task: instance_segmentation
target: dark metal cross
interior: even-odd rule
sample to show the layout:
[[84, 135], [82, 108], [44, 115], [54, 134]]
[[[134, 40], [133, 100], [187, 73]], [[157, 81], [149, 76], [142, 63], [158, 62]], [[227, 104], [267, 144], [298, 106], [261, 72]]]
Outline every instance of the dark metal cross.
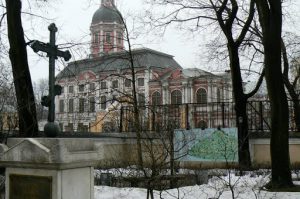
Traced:
[[[61, 87], [57, 85], [55, 85], [55, 60], [59, 57], [63, 57], [65, 61], [68, 61], [71, 57], [71, 55], [69, 51], [64, 51], [58, 50], [58, 48], [56, 44], [55, 45], [56, 41], [55, 33], [57, 32], [57, 28], [55, 24], [53, 23], [49, 25], [48, 29], [50, 32], [50, 42], [46, 44], [37, 40], [32, 42], [30, 46], [35, 51], [33, 52], [43, 51], [41, 52], [46, 52], [48, 57], [49, 57], [49, 95], [42, 98], [42, 105], [49, 107], [48, 118], [48, 123], [54, 123], [55, 117], [55, 95], [59, 95], [61, 92]], [[46, 130], [46, 125], [45, 128]]]

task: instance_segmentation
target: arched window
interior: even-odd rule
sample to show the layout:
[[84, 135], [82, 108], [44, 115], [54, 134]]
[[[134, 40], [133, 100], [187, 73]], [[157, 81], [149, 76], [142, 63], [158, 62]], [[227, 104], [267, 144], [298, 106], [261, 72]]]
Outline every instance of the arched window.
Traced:
[[152, 105], [161, 105], [161, 96], [160, 92], [156, 91], [152, 94]]
[[198, 89], [198, 90], [196, 94], [196, 99], [197, 103], [207, 103], [207, 93], [205, 89], [202, 88]]
[[171, 95], [171, 104], [181, 104], [182, 102], [182, 95], [181, 91], [177, 90], [176, 90], [172, 92]]
[[94, 43], [97, 44], [99, 43], [99, 33], [95, 33], [94, 36]]

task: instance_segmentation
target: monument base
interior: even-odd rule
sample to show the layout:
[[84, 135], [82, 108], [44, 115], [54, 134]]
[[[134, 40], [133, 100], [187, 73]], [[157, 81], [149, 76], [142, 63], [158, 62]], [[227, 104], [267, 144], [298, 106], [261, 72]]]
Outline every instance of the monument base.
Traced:
[[55, 170], [20, 168], [6, 168], [6, 182], [8, 182], [6, 188], [6, 198], [11, 199], [18, 199], [22, 198], [39, 199], [41, 198], [46, 199], [59, 199], [63, 198], [82, 199], [93, 199], [94, 186], [93, 167], [87, 167], [83, 168], [79, 168], [60, 170]]
[[2, 167], [6, 167], [6, 195], [5, 193], [7, 199], [18, 199], [22, 198], [39, 199], [60, 199], [64, 198], [81, 199], [94, 199], [94, 165], [98, 158], [97, 153], [90, 140], [73, 140], [53, 138], [40, 138], [38, 139], [26, 138], [24, 139], [18, 139], [18, 143], [9, 148], [6, 148], [2, 145], [3, 150], [1, 154], [0, 165]]

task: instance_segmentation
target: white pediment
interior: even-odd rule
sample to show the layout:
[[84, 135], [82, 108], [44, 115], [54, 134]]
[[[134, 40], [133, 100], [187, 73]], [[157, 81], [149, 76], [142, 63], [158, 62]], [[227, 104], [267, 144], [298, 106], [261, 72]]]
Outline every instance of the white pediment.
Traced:
[[43, 145], [35, 139], [31, 138], [26, 138], [4, 152], [1, 158], [2, 161], [13, 161], [20, 162], [41, 163], [47, 163], [51, 162], [51, 160], [50, 149]]

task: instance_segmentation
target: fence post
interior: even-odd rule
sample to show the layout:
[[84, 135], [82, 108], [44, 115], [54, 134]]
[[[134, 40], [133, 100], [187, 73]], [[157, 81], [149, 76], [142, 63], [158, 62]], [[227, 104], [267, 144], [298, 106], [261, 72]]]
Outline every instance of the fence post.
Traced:
[[186, 122], [185, 126], [188, 131], [190, 129], [189, 122], [189, 108], [187, 103], [185, 106], [185, 117], [186, 115], [185, 121], [186, 119], [185, 124]]
[[263, 108], [262, 101], [259, 102], [259, 107], [260, 121], [260, 130], [263, 131]]
[[223, 101], [221, 105], [222, 109], [222, 127], [225, 128], [225, 105]]
[[119, 132], [121, 133], [123, 128], [123, 123], [122, 125], [123, 121], [123, 106], [121, 106], [120, 113], [120, 121], [119, 126], [120, 124], [119, 128]]
[[153, 106], [152, 109], [152, 121], [151, 130], [153, 131], [157, 130], [155, 128], [155, 118], [156, 114], [155, 116], [155, 110], [153, 110], [157, 107]]

